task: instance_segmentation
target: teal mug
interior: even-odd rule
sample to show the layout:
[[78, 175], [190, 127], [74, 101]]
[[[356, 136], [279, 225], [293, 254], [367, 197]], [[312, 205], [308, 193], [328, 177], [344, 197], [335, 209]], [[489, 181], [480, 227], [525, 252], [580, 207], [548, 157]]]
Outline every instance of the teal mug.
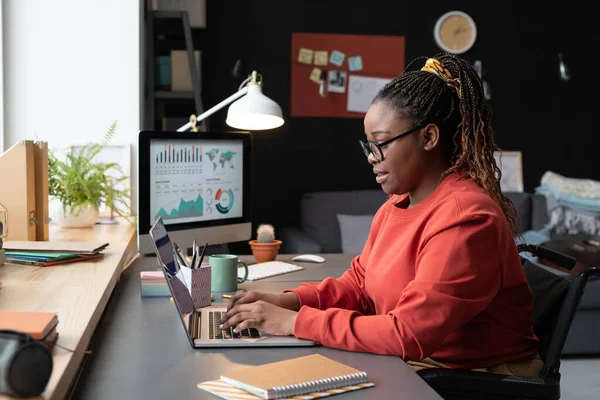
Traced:
[[[209, 264], [211, 267], [211, 290], [214, 292], [232, 292], [237, 290], [238, 284], [246, 281], [248, 274], [248, 267], [246, 263], [238, 260], [238, 256], [230, 254], [217, 254], [209, 257]], [[245, 270], [244, 278], [238, 278], [238, 264], [242, 264]]]

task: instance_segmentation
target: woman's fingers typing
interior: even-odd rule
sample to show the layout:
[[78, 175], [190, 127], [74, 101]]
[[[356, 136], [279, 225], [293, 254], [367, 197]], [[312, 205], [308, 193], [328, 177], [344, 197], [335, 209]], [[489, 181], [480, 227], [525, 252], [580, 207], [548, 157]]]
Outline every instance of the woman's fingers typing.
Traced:
[[258, 320], [254, 319], [247, 319], [238, 324], [234, 330], [236, 333], [239, 332], [243, 331], [244, 329], [253, 328], [261, 330], [260, 329], [260, 323]]
[[231, 326], [231, 323], [229, 323], [229, 320], [233, 317], [242, 312], [247, 312], [252, 311], [252, 306], [248, 304], [236, 304], [236, 305], [225, 313], [222, 318], [219, 322], [224, 328]]
[[227, 306], [227, 311], [229, 311], [242, 299], [248, 295], [250, 294], [248, 293], [241, 293], [234, 295], [230, 300]]
[[237, 329], [238, 331], [239, 324], [246, 320], [254, 318], [251, 312], [245, 311], [247, 312], [240, 312], [234, 315], [227, 320], [223, 323], [222, 324], [221, 329], [228, 329], [229, 327], [233, 327]]

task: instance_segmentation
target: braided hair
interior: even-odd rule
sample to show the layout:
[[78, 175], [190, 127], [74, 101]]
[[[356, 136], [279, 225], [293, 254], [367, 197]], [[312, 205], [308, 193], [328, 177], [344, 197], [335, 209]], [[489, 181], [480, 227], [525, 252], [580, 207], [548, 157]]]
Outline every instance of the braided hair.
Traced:
[[399, 118], [408, 118], [413, 120], [415, 126], [428, 123], [435, 123], [440, 131], [440, 140], [442, 155], [449, 166], [442, 175], [441, 180], [454, 172], [462, 172], [467, 174], [499, 204], [513, 232], [519, 232], [519, 222], [514, 205], [502, 192], [500, 188], [501, 172], [494, 159], [494, 151], [499, 150], [494, 141], [491, 123], [491, 110], [485, 102], [482, 82], [476, 72], [464, 59], [448, 53], [441, 53], [434, 57], [450, 75], [452, 79], [442, 78], [429, 71], [421, 70], [408, 71], [416, 61], [424, 58], [417, 58], [409, 64], [404, 72], [386, 85], [379, 93], [373, 102], [383, 101], [397, 111]]

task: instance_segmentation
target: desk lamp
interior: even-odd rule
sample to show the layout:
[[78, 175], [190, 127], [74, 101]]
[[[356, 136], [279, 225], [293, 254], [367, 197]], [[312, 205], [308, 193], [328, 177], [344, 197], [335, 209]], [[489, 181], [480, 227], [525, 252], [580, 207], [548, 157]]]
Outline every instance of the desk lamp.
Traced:
[[262, 76], [255, 71], [242, 82], [237, 92], [200, 115], [198, 116], [192, 115], [189, 122], [176, 131], [186, 131], [191, 128], [196, 131], [196, 123], [200, 122], [225, 106], [233, 102], [229, 108], [227, 113], [226, 124], [237, 129], [250, 130], [264, 130], [276, 128], [284, 124], [281, 107], [262, 93]]

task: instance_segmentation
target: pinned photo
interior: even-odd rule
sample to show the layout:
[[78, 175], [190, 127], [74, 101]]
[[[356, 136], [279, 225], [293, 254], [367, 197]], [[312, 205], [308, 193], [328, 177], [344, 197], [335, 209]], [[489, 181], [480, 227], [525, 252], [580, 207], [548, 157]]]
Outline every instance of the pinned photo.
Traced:
[[337, 93], [345, 93], [346, 89], [347, 71], [331, 70], [328, 77], [328, 92]]

